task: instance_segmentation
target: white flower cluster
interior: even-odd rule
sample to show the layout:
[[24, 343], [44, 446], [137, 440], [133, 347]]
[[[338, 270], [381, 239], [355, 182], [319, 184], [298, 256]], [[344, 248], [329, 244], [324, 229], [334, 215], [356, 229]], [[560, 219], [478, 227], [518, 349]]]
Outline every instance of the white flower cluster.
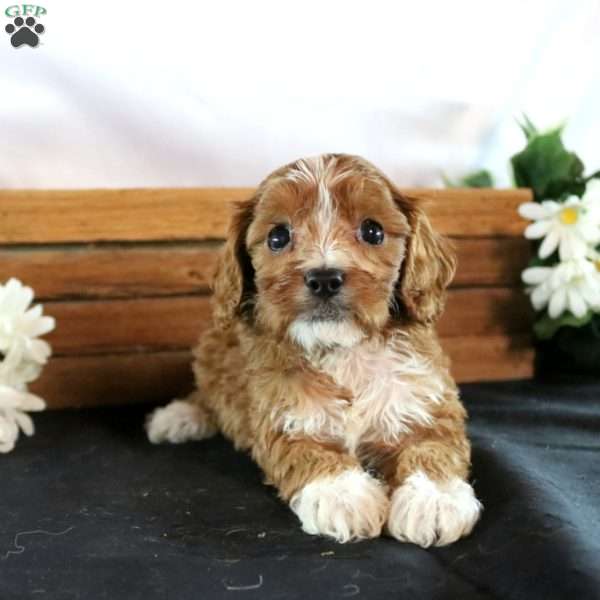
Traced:
[[0, 285], [0, 454], [13, 450], [21, 429], [27, 435], [32, 435], [34, 431], [33, 423], [27, 412], [43, 410], [46, 406], [43, 400], [27, 391], [27, 384], [36, 379], [51, 353], [51, 349], [48, 343], [37, 338], [55, 328], [55, 320], [51, 317], [42, 315], [42, 305], [30, 307], [33, 297], [33, 290], [15, 279], [11, 279], [4, 285]]
[[538, 251], [539, 258], [547, 258], [558, 249], [559, 262], [549, 267], [530, 267], [523, 271], [522, 279], [527, 284], [533, 306], [537, 311], [548, 307], [548, 314], [555, 320], [567, 310], [580, 319], [589, 311], [600, 312], [600, 256], [595, 248], [600, 242], [600, 179], [593, 179], [587, 185], [583, 197], [571, 196], [563, 202], [548, 200], [541, 202], [527, 202], [519, 207], [519, 215], [534, 222], [525, 229], [525, 238], [542, 241]]

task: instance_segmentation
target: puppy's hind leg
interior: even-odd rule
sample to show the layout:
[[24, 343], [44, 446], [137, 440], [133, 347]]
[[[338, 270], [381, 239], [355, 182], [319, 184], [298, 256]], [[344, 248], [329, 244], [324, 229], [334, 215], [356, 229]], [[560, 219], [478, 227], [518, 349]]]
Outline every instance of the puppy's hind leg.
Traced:
[[216, 434], [218, 430], [214, 417], [205, 406], [200, 391], [196, 390], [184, 399], [175, 399], [165, 406], [157, 408], [147, 416], [145, 427], [149, 441], [155, 444], [165, 442], [178, 443], [209, 438]]

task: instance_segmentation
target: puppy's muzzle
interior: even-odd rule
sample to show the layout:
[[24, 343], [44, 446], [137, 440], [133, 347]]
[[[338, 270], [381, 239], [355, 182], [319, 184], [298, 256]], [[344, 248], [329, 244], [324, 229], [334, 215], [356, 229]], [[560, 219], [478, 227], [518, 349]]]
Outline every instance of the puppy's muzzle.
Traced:
[[312, 295], [318, 298], [325, 299], [331, 298], [339, 293], [343, 286], [344, 282], [344, 272], [338, 269], [329, 268], [327, 269], [312, 269], [306, 272], [304, 278], [305, 284], [309, 289]]

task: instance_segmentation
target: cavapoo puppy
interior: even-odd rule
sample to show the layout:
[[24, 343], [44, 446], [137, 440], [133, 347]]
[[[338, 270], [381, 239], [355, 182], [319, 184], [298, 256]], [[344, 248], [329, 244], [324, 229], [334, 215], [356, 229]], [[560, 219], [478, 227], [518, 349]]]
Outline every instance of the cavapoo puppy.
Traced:
[[325, 535], [342, 542], [379, 536], [382, 530], [399, 540], [424, 546], [448, 544], [471, 532], [482, 508], [467, 480], [470, 464], [470, 445], [465, 432], [465, 412], [435, 332], [435, 323], [443, 308], [446, 288], [455, 273], [455, 259], [448, 242], [433, 230], [419, 202], [401, 194], [381, 172], [362, 158], [340, 154], [329, 154], [294, 162], [275, 171], [262, 182], [252, 198], [237, 204], [214, 280], [213, 323], [195, 350], [194, 370], [198, 388], [190, 397], [156, 410], [148, 419], [147, 430], [151, 442], [197, 440], [222, 432], [238, 449], [248, 451], [297, 516], [306, 533]]

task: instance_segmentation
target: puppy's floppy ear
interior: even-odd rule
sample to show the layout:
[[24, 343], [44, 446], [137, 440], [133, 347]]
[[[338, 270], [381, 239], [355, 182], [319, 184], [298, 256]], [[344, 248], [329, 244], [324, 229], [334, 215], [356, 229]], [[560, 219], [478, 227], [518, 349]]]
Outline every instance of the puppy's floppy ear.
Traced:
[[231, 326], [235, 320], [251, 309], [252, 299], [255, 292], [254, 279], [254, 271], [245, 241], [246, 233], [252, 221], [257, 200], [256, 196], [248, 200], [235, 203], [233, 213], [230, 221], [226, 243], [220, 255], [213, 281], [213, 316], [215, 324], [221, 329], [225, 329]]
[[392, 192], [397, 204], [407, 218], [410, 228], [405, 255], [395, 293], [399, 305], [409, 319], [424, 324], [433, 324], [444, 309], [446, 290], [454, 275], [456, 267], [456, 257], [451, 241], [434, 231], [418, 200], [403, 196], [394, 188]]

